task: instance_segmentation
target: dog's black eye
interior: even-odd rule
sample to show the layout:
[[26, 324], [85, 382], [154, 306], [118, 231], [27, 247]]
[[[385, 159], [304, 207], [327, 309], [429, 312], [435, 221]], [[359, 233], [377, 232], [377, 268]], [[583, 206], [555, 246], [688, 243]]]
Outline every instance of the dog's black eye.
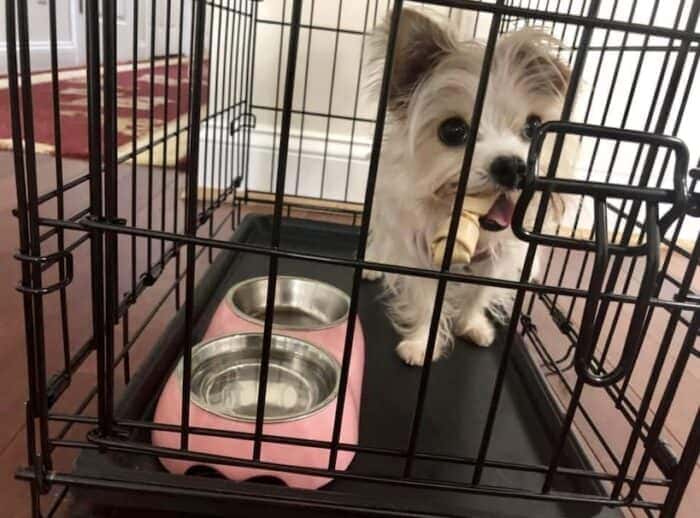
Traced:
[[532, 114], [527, 117], [526, 122], [522, 129], [521, 133], [523, 138], [530, 141], [533, 137], [537, 128], [542, 124], [541, 118], [536, 115]]
[[440, 140], [447, 146], [460, 146], [465, 144], [467, 137], [469, 127], [465, 120], [460, 117], [451, 117], [441, 123], [438, 129], [438, 135]]

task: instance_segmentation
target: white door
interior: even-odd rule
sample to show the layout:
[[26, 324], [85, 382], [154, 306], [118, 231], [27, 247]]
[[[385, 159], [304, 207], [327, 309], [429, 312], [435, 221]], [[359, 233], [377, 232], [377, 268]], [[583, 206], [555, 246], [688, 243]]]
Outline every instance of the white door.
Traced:
[[[155, 56], [174, 55], [178, 54], [180, 46], [180, 30], [181, 14], [184, 14], [182, 41], [182, 55], [189, 55], [191, 24], [191, 13], [192, 1], [184, 2], [184, 6], [183, 13], [181, 13], [181, 0], [160, 0], [156, 2], [156, 27]], [[168, 18], [168, 9], [171, 15]], [[149, 2], [149, 10], [151, 9]]]
[[[56, 32], [58, 64], [60, 68], [80, 66], [85, 63], [84, 42], [84, 19], [79, 13], [82, 0], [70, 0], [66, 2], [59, 0], [56, 4]], [[50, 25], [49, 0], [32, 0], [25, 2], [28, 18], [29, 45], [31, 58], [32, 70], [40, 71], [49, 69], [51, 65]], [[0, 0], [0, 74], [6, 75], [7, 56], [5, 0]]]
[[[117, 9], [117, 61], [129, 63], [133, 58], [134, 25], [137, 20], [137, 57], [138, 61], [149, 59], [151, 54], [151, 33], [155, 30], [155, 56], [173, 55], [178, 54], [180, 33], [180, 0], [139, 0], [139, 13], [134, 12], [135, 0], [115, 0]], [[83, 66], [86, 61], [86, 26], [85, 13], [87, 0], [56, 0], [57, 53], [59, 68]], [[49, 14], [49, 0], [27, 0], [32, 69], [37, 71], [50, 69], [51, 57]], [[6, 74], [6, 42], [4, 1], [0, 0], [0, 71], [0, 75]], [[189, 54], [191, 13], [191, 0], [186, 0], [184, 6], [183, 54]], [[170, 25], [166, 24], [168, 2], [171, 10]], [[153, 3], [156, 7], [155, 25], [151, 15]], [[170, 34], [170, 45], [166, 50], [167, 34]], [[98, 0], [101, 12], [102, 0]]]
[[[138, 4], [138, 13], [135, 12], [135, 2], [131, 0], [116, 0], [117, 36], [117, 62], [130, 62], [133, 58], [134, 26], [138, 21], [136, 29], [138, 55], [138, 60], [148, 59], [150, 55], [151, 2], [147, 0], [141, 0]], [[86, 35], [85, 20], [86, 10], [85, 5], [88, 0], [77, 0], [77, 22], [80, 26], [78, 46], [80, 57], [79, 63], [84, 65], [86, 52]], [[98, 0], [100, 16], [100, 23], [102, 23], [102, 1]]]

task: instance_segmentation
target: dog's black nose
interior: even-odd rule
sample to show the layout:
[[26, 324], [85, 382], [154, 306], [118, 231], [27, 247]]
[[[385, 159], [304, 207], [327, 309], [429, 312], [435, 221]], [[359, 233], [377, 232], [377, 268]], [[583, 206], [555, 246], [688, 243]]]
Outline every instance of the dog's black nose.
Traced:
[[494, 181], [503, 187], [512, 188], [518, 188], [524, 179], [526, 174], [526, 164], [519, 156], [512, 155], [510, 156], [499, 156], [494, 159], [490, 166], [490, 174]]

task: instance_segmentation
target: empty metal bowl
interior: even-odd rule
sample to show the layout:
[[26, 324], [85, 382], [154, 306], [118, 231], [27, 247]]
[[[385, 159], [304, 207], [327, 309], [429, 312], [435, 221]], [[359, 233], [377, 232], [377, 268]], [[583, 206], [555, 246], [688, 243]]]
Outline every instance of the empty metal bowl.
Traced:
[[[246, 333], [221, 337], [198, 345], [192, 351], [191, 399], [194, 404], [207, 411], [226, 418], [243, 421], [255, 421], [258, 396], [263, 337], [262, 333]], [[317, 412], [334, 400], [337, 395], [340, 371], [340, 366], [337, 360], [323, 350], [305, 341], [291, 337], [272, 334], [265, 406], [265, 422], [282, 422], [301, 419]], [[181, 383], [184, 363], [180, 360], [176, 373]]]
[[[342, 291], [328, 284], [308, 278], [288, 276], [279, 276], [277, 279], [275, 297], [274, 325], [277, 329], [318, 330], [335, 326], [347, 320], [350, 302], [348, 295]], [[226, 298], [227, 303], [233, 312], [242, 318], [260, 324], [264, 322], [267, 298], [268, 277], [256, 277], [242, 282], [232, 287]]]

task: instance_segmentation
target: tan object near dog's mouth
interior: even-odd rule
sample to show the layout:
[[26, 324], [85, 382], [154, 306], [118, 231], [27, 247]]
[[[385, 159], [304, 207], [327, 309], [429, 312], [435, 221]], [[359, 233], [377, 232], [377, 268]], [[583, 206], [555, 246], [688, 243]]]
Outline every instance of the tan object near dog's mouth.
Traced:
[[[481, 229], [480, 220], [491, 213], [503, 194], [499, 192], [465, 196], [462, 214], [460, 218], [452, 260], [452, 264], [469, 264], [474, 257]], [[434, 236], [432, 243], [432, 260], [435, 267], [441, 267], [444, 258], [447, 238], [449, 232], [450, 220], [448, 217], [439, 227]]]

